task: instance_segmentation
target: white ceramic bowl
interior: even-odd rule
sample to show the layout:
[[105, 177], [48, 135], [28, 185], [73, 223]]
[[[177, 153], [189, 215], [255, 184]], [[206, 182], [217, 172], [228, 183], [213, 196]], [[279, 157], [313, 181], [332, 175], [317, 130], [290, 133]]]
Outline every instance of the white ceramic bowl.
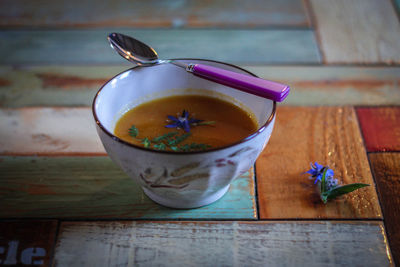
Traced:
[[[183, 69], [171, 64], [162, 64], [150, 67], [135, 67], [115, 76], [102, 87], [95, 96], [92, 107], [97, 131], [106, 151], [113, 161], [119, 165], [127, 174], [141, 185], [146, 195], [159, 204], [174, 208], [194, 208], [209, 204], [221, 198], [227, 191], [231, 182], [240, 175], [249, 170], [267, 143], [271, 135], [275, 119], [276, 102], [246, 93], [200, 78], [188, 73]], [[113, 134], [115, 125], [119, 118], [127, 111], [137, 105], [159, 97], [184, 94], [197, 94], [217, 97], [234, 103], [251, 112], [256, 116], [259, 126], [258, 130], [246, 138], [228, 146], [199, 152], [172, 152], [151, 150], [131, 144], [120, 139]], [[194, 59], [192, 60], [180, 60], [189, 63], [203, 63], [241, 73], [252, 74], [235, 66], [219, 62]]]

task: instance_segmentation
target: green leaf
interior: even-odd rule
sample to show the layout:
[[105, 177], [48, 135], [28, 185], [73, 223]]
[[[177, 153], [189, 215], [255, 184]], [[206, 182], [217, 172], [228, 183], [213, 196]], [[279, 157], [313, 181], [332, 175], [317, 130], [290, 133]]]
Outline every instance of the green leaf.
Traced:
[[199, 122], [195, 124], [197, 125], [213, 125], [217, 122], [213, 121], [203, 121], [205, 122]]
[[176, 152], [180, 150], [177, 146], [171, 146], [170, 149]]
[[131, 136], [135, 138], [139, 135], [139, 132], [137, 128], [133, 125], [132, 124], [131, 128], [129, 128], [128, 132], [130, 136]]
[[329, 200], [345, 194], [346, 194], [363, 187], [369, 186], [369, 184], [355, 183], [351, 184], [349, 184], [341, 186], [336, 187], [328, 191], [324, 192], [321, 193], [321, 198], [325, 204], [328, 200]]
[[153, 145], [153, 148], [160, 150], [165, 150], [166, 149], [166, 145], [164, 143], [161, 143]]
[[192, 134], [190, 133], [186, 133], [179, 136], [178, 136], [174, 139], [170, 140], [167, 145], [174, 146], [182, 142], [186, 139]]
[[153, 142], [158, 143], [164, 140], [174, 136], [178, 134], [178, 132], [170, 132], [168, 133], [167, 133], [163, 135], [156, 137], [151, 141]]
[[149, 148], [151, 143], [151, 142], [146, 136], [143, 140], [142, 138], [142, 144], [143, 144], [145, 148]]

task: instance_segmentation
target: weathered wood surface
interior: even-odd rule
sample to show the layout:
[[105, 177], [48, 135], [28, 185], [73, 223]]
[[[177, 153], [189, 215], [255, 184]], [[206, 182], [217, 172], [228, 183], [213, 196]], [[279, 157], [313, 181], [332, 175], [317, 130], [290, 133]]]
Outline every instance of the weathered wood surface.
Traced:
[[372, 222], [347, 223], [343, 222], [219, 222], [160, 222], [133, 221], [129, 222], [68, 222], [62, 223], [54, 260], [55, 266], [70, 266], [74, 265], [85, 266], [89, 264], [93, 266], [390, 266], [391, 264], [382, 223]]
[[390, 0], [339, 0], [335, 1], [323, 0], [311, 0], [313, 10], [316, 18], [317, 30], [317, 34], [319, 38], [322, 52], [324, 59], [327, 63], [381, 63], [396, 64], [400, 63], [400, 23]]
[[118, 28], [107, 30], [30, 30], [0, 31], [0, 56], [2, 64], [97, 64], [102, 63], [106, 64], [113, 63], [120, 64], [124, 62], [128, 66], [132, 66], [111, 49], [105, 37], [112, 31], [126, 33], [150, 45], [157, 51], [161, 58], [199, 58], [210, 59], [234, 63], [285, 63], [289, 62], [306, 63], [320, 63], [320, 57], [313, 31], [300, 29], [271, 29], [267, 30], [261, 29], [182, 29], [178, 30], [154, 29], [142, 29], [130, 30]]
[[17, 155], [58, 155], [63, 154], [96, 155], [105, 155], [105, 152], [95, 129], [95, 122], [90, 108], [33, 108], [11, 109], [0, 109], [0, 154]]
[[[350, 107], [301, 107], [295, 108], [279, 107], [277, 111], [277, 121], [269, 143], [256, 162], [256, 172], [260, 215], [260, 219], [288, 219], [293, 218], [338, 219], [382, 218], [381, 210], [379, 204], [367, 157], [354, 109]], [[324, 204], [320, 199], [316, 187], [308, 174], [303, 174], [310, 168], [309, 164], [316, 162], [328, 166], [335, 171], [335, 176], [341, 183], [346, 184], [358, 182], [370, 184], [371, 186], [363, 188]]]
[[371, 152], [382, 151], [400, 151], [400, 107], [378, 107], [374, 108], [368, 107], [357, 108], [357, 114], [367, 150]]
[[232, 1], [228, 0], [206, 1], [182, 1], [178, 0], [126, 1], [121, 0], [105, 1], [85, 1], [73, 0], [66, 2], [45, 0], [38, 3], [21, 0], [17, 1], [4, 0], [0, 1], [0, 27], [50, 27], [54, 28], [71, 27], [172, 27], [259, 27], [275, 25], [284, 26], [309, 26], [309, 20], [301, 0], [285, 0], [277, 1], [269, 0], [265, 1], [249, 0], [244, 2], [239, 0]]
[[383, 213], [385, 220], [385, 226], [394, 260], [397, 266], [400, 266], [400, 233], [399, 229], [400, 223], [400, 198], [399, 194], [400, 190], [400, 153], [370, 153], [369, 158], [371, 163], [371, 167], [374, 175], [378, 192], [380, 197]]
[[[332, 67], [326, 66], [265, 66], [243, 65], [242, 67], [263, 78], [289, 84], [292, 90], [289, 96], [281, 105], [305, 105], [309, 106], [332, 105], [395, 105], [400, 103], [400, 67], [350, 67], [336, 66]], [[27, 66], [15, 68], [10, 66], [0, 66], [0, 107], [48, 106], [90, 106], [95, 94], [102, 85], [115, 75], [130, 67], [125, 65], [107, 66], [59, 66]]]
[[35, 220], [27, 220], [21, 221], [10, 220], [6, 221], [0, 221], [0, 266], [50, 266], [56, 238], [56, 230], [58, 222], [54, 220], [47, 220], [43, 221]]
[[255, 196], [254, 174], [252, 169], [235, 180], [224, 197], [211, 205], [196, 209], [186, 210], [178, 210], [166, 208], [154, 203], [143, 192], [141, 188], [107, 157], [0, 157], [0, 218], [80, 218], [119, 218], [176, 219], [257, 219]]

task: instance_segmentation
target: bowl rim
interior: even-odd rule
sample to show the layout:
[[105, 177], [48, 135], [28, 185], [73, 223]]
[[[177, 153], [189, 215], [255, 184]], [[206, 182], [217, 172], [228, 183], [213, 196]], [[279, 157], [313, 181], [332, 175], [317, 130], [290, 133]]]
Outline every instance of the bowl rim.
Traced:
[[[276, 101], [273, 101], [273, 106], [272, 111], [269, 117], [265, 123], [254, 132], [242, 139], [236, 142], [224, 146], [198, 151], [193, 151], [179, 152], [162, 150], [158, 150], [146, 148], [130, 143], [121, 139], [108, 131], [102, 124], [98, 118], [95, 108], [95, 104], [98, 97], [103, 88], [118, 76], [126, 72], [142, 67], [143, 66], [136, 65], [117, 74], [104, 83], [96, 93], [92, 103], [92, 113], [94, 118], [97, 125], [101, 130], [115, 141], [133, 148], [138, 149], [149, 152], [165, 154], [176, 155], [201, 154], [206, 153], [213, 152], [226, 149], [248, 141], [254, 138], [264, 131], [267, 128], [274, 118], [276, 114], [276, 108], [277, 104]], [[177, 58], [175, 59], [169, 59], [179, 61], [188, 60], [210, 62], [216, 63], [229, 66], [238, 69], [247, 73], [254, 77], [258, 77], [258, 76], [247, 70], [232, 64], [224, 62], [214, 60], [191, 58]]]

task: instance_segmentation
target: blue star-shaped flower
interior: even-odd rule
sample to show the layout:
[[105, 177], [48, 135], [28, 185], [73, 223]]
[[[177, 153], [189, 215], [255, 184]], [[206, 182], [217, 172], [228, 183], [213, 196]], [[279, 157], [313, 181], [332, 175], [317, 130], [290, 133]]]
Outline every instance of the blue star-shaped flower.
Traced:
[[323, 173], [324, 173], [325, 169], [327, 169], [326, 173], [326, 177], [333, 177], [334, 173], [333, 170], [328, 168], [328, 166], [326, 166], [326, 167], [315, 162], [314, 165], [310, 163], [311, 169], [306, 172], [307, 173], [311, 174], [311, 178], [313, 178], [315, 179], [314, 184], [315, 184], [319, 181], [321, 181]]
[[172, 124], [167, 125], [164, 127], [171, 128], [181, 128], [185, 130], [183, 131], [190, 132], [190, 125], [204, 121], [202, 120], [195, 119], [193, 118], [189, 118], [189, 113], [185, 110], [183, 110], [182, 115], [177, 117], [172, 116], [168, 115], [168, 119], [172, 121]]

